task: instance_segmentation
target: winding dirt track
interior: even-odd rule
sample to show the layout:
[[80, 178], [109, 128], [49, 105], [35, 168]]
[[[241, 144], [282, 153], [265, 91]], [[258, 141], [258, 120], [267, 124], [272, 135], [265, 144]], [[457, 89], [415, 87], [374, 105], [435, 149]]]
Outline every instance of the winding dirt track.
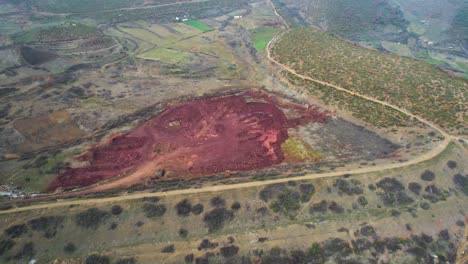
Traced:
[[[357, 96], [362, 98], [391, 108], [409, 116], [429, 126], [439, 132], [445, 138], [437, 146], [430, 151], [406, 162], [391, 164], [384, 164], [376, 166], [351, 170], [312, 174], [302, 176], [262, 181], [233, 184], [218, 186], [210, 186], [197, 189], [189, 189], [150, 193], [141, 193], [129, 194], [116, 197], [104, 198], [92, 198], [79, 200], [61, 201], [57, 201], [16, 208], [8, 210], [0, 211], [0, 214], [6, 214], [25, 211], [57, 207], [80, 204], [93, 204], [115, 202], [158, 196], [173, 196], [177, 195], [216, 192], [242, 188], [262, 186], [277, 183], [282, 183], [290, 181], [308, 180], [329, 177], [335, 177], [347, 174], [362, 174], [400, 168], [416, 164], [432, 159], [441, 153], [448, 147], [449, 143], [458, 138], [450, 135], [434, 124], [405, 110], [386, 102], [375, 99], [320, 80], [315, 79], [298, 73], [292, 69], [280, 63], [273, 58], [270, 50], [272, 45], [282, 34], [275, 36], [268, 44], [267, 49], [267, 57], [269, 61], [287, 71], [303, 79], [321, 84], [331, 88]], [[277, 13], [275, 8], [275, 12], [281, 19], [285, 23], [284, 19]], [[49, 198], [60, 198], [59, 196]], [[34, 202], [34, 198], [29, 200]]]

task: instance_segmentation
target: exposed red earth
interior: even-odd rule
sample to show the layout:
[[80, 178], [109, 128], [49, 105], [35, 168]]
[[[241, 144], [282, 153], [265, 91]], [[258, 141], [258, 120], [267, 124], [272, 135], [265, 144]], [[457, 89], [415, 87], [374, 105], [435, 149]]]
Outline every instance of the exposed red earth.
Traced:
[[[147, 177], [160, 178], [168, 177], [161, 173], [155, 176], [157, 171], [170, 171], [171, 175], [188, 176], [200, 176], [227, 171], [244, 171], [262, 168], [281, 163], [284, 159], [280, 146], [288, 137], [287, 129], [312, 122], [325, 122], [328, 114], [313, 108], [309, 108], [294, 104], [285, 104], [272, 97], [251, 92], [240, 95], [203, 99], [176, 104], [127, 133], [113, 137], [105, 143], [93, 147], [79, 159], [88, 163], [84, 167], [69, 168], [49, 184], [48, 191], [54, 191], [59, 188], [66, 189], [88, 186], [102, 181], [120, 177], [112, 184], [112, 188], [140, 183]], [[281, 108], [297, 117], [288, 119]], [[95, 189], [101, 189], [98, 185]]]

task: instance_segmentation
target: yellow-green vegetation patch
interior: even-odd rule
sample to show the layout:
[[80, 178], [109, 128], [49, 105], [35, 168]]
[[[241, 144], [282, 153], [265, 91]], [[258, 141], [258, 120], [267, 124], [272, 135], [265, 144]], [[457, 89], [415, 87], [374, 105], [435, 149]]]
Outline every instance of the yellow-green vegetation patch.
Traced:
[[136, 38], [143, 41], [153, 44], [158, 44], [162, 41], [161, 40], [160, 38], [150, 31], [143, 28], [134, 27], [130, 27], [120, 26], [119, 29]]
[[267, 46], [269, 41], [280, 31], [278, 28], [268, 27], [262, 27], [254, 29], [251, 32], [253, 36], [254, 46], [254, 47], [257, 51], [261, 52], [265, 50]]
[[46, 26], [35, 28], [29, 31], [23, 32], [14, 36], [13, 40], [18, 43], [43, 43], [61, 41], [69, 41], [79, 39], [87, 38], [97, 36], [102, 36], [101, 32], [98, 31], [96, 27], [86, 25], [78, 23], [65, 23], [61, 25]]
[[322, 154], [315, 150], [310, 146], [304, 142], [300, 140], [293, 137], [289, 137], [281, 146], [281, 148], [287, 160], [295, 161], [296, 162], [315, 161], [320, 159], [323, 157]]
[[154, 60], [159, 61], [163, 63], [170, 64], [177, 64], [182, 62], [190, 58], [191, 58], [192, 55], [188, 53], [176, 50], [164, 48], [156, 48], [137, 56], [140, 58]]
[[203, 32], [205, 32], [213, 30], [213, 28], [199, 21], [195, 20], [187, 20], [189, 21], [185, 21], [184, 23], [193, 27], [194, 27]]
[[468, 111], [466, 103], [468, 92], [468, 80], [460, 78], [455, 78], [436, 67], [422, 61], [383, 53], [356, 46], [328, 34], [312, 28], [295, 28], [282, 36], [272, 49], [273, 56], [281, 63], [289, 66], [299, 73], [374, 98], [408, 110], [412, 113], [422, 117], [443, 127], [448, 130], [462, 134], [468, 134], [468, 126], [463, 114]]

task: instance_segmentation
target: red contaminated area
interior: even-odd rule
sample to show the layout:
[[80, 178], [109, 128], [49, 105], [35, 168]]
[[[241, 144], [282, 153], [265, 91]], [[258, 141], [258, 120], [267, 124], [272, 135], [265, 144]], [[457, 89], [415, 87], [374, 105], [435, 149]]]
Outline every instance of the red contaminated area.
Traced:
[[[139, 166], [147, 162], [157, 162], [160, 168], [171, 171], [180, 172], [180, 175], [199, 175], [217, 173], [225, 171], [243, 171], [262, 168], [283, 162], [283, 157], [280, 146], [289, 137], [286, 129], [311, 122], [325, 122], [327, 114], [320, 112], [316, 109], [309, 109], [296, 105], [285, 105], [270, 97], [247, 94], [242, 95], [196, 100], [178, 104], [147, 121], [129, 133], [114, 137], [108, 143], [94, 147], [80, 159], [89, 161], [89, 165], [77, 168], [67, 168], [65, 172], [49, 184], [49, 191], [53, 191], [60, 187], [67, 189], [74, 187], [88, 186], [98, 182], [136, 171]], [[300, 117], [289, 120], [278, 106], [294, 111]]]

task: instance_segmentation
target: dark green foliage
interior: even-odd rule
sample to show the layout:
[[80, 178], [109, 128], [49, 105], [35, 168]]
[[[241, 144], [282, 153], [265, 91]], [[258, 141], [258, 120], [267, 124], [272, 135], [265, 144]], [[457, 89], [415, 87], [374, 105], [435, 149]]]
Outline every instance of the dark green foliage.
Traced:
[[449, 194], [445, 191], [443, 191], [433, 184], [426, 186], [424, 196], [423, 194], [423, 198], [432, 202], [433, 203], [435, 203], [442, 200], [445, 200], [447, 195]]
[[363, 226], [360, 230], [360, 234], [364, 236], [368, 237], [376, 235], [376, 231], [375, 231], [374, 227], [373, 227], [369, 225], [365, 226]]
[[430, 209], [430, 205], [426, 202], [422, 202], [420, 205], [421, 208], [425, 210], [426, 210]]
[[301, 193], [301, 201], [304, 202], [304, 203], [309, 201], [314, 193], [315, 193], [315, 187], [311, 184], [300, 184], [299, 189]]
[[401, 214], [401, 212], [395, 209], [392, 209], [391, 212], [391, 216], [395, 217], [399, 217]]
[[98, 254], [94, 254], [89, 256], [85, 259], [85, 264], [110, 264], [110, 258], [106, 256], [96, 255]]
[[240, 248], [234, 245], [228, 245], [230, 246], [221, 247], [220, 249], [220, 253], [223, 257], [228, 258], [226, 257], [231, 257], [237, 255]]
[[388, 206], [403, 205], [407, 205], [412, 203], [415, 201], [411, 197], [406, 194], [404, 185], [394, 178], [390, 178], [386, 177], [377, 183], [377, 187], [383, 190], [383, 192], [379, 192], [377, 193], [382, 201], [383, 201], [384, 205]]
[[171, 253], [175, 252], [175, 248], [173, 244], [172, 244], [170, 245], [169, 245], [165, 247], [160, 251], [163, 253]]
[[189, 216], [192, 211], [192, 206], [189, 200], [187, 199], [185, 199], [177, 203], [175, 207], [178, 215], [184, 217]]
[[277, 196], [277, 194], [284, 190], [286, 187], [287, 186], [283, 183], [279, 183], [277, 184], [272, 184], [267, 186], [259, 193], [260, 199], [266, 202], [267, 202]]
[[457, 189], [461, 190], [464, 194], [468, 196], [468, 176], [464, 176], [461, 174], [456, 174], [455, 176], [454, 174], [453, 181], [455, 185], [456, 185]]
[[123, 212], [123, 208], [121, 206], [117, 205], [113, 205], [111, 208], [111, 213], [114, 215], [119, 215]]
[[202, 213], [203, 213], [204, 209], [204, 208], [203, 204], [197, 204], [192, 207], [192, 212], [194, 215], [198, 215]]
[[352, 243], [353, 247], [357, 254], [358, 253], [362, 252], [366, 250], [367, 250], [372, 247], [372, 244], [368, 239], [364, 238], [359, 238], [357, 239], [352, 241]]
[[312, 205], [309, 210], [311, 214], [316, 213], [325, 213], [327, 210], [328, 206], [328, 202], [324, 200], [323, 200], [320, 202]]
[[157, 204], [157, 205], [149, 203], [146, 203], [142, 206], [145, 216], [149, 218], [158, 217], [160, 217], [164, 215], [166, 211], [166, 207], [163, 205], [161, 205]]
[[36, 253], [35, 251], [33, 242], [28, 242], [24, 244], [22, 250], [15, 255], [14, 258], [15, 259], [23, 259], [28, 260], [32, 258], [35, 254]]
[[186, 238], [188, 235], [188, 230], [187, 230], [183, 228], [182, 228], [180, 229], [179, 230], [179, 236], [183, 238]]
[[425, 170], [421, 175], [421, 179], [425, 181], [433, 181], [435, 179], [435, 175], [432, 171], [428, 170]]
[[188, 263], [193, 263], [194, 259], [194, 254], [188, 254], [190, 255], [186, 255], [184, 258], [185, 263], [190, 264]]
[[76, 246], [72, 243], [71, 242], [67, 243], [64, 247], [64, 249], [63, 249], [65, 253], [71, 254], [71, 253], [75, 252], [76, 248]]
[[418, 195], [419, 195], [422, 188], [422, 187], [419, 183], [413, 182], [412, 182], [408, 184], [408, 189], [412, 192]]
[[48, 216], [46, 217], [42, 217], [34, 219], [31, 220], [27, 222], [28, 226], [34, 231], [43, 232], [45, 237], [47, 238], [51, 238], [55, 236], [58, 228], [63, 228], [63, 224], [64, 217], [62, 216]]
[[270, 205], [270, 209], [274, 212], [282, 212], [286, 215], [289, 215], [295, 211], [299, 210], [300, 208], [300, 202], [301, 194], [288, 188], [286, 188], [278, 195], [277, 199], [274, 200]]
[[124, 259], [120, 259], [115, 262], [115, 264], [136, 264], [137, 262], [135, 258], [122, 258]]
[[92, 229], [96, 229], [110, 217], [110, 215], [108, 212], [100, 210], [96, 208], [91, 208], [79, 213], [75, 216], [75, 221], [78, 226], [85, 228]]
[[382, 189], [386, 192], [393, 192], [402, 191], [405, 189], [402, 183], [395, 179], [396, 178], [391, 178], [387, 177], [378, 182], [376, 185], [377, 185], [377, 187]]
[[6, 235], [11, 238], [17, 238], [28, 232], [28, 229], [26, 225], [24, 224], [17, 224], [19, 225], [15, 225], [8, 228], [4, 231], [5, 235]]
[[448, 230], [446, 229], [440, 231], [438, 237], [439, 235], [439, 238], [446, 241], [450, 240], [450, 235]]
[[0, 241], [0, 256], [1, 256], [5, 253], [9, 251], [15, 244], [15, 242], [13, 240], [9, 239], [5, 239]]
[[218, 196], [214, 197], [210, 199], [210, 203], [213, 207], [222, 208], [220, 207], [225, 207], [225, 203], [226, 203], [224, 199]]
[[209, 242], [211, 241], [207, 239], [203, 239], [199, 246], [198, 245], [198, 250], [213, 249], [217, 247], [218, 247], [218, 243], [214, 242]]
[[239, 202], [235, 202], [231, 205], [231, 209], [236, 211], [240, 209], [241, 208], [241, 204]]
[[334, 185], [333, 186], [338, 189], [341, 193], [344, 193], [348, 195], [358, 195], [363, 194], [363, 190], [361, 186], [362, 185], [359, 181], [355, 180], [354, 179], [349, 181], [347, 180], [341, 179], [337, 179]]
[[365, 207], [368, 203], [367, 199], [363, 196], [359, 196], [357, 200], [357, 201], [360, 205], [364, 207], [364, 205]]
[[209, 212], [205, 213], [203, 221], [204, 221], [207, 226], [209, 230], [209, 232], [214, 232], [219, 230], [223, 228], [224, 227], [224, 223], [227, 222], [231, 221], [234, 217], [234, 215], [232, 211], [225, 208], [215, 208]]
[[333, 212], [336, 213], [342, 213], [344, 212], [344, 208], [339, 205], [334, 201], [331, 201], [328, 206], [328, 209]]
[[455, 169], [457, 166], [457, 162], [453, 161], [454, 160], [450, 160], [448, 161], [447, 162], [447, 166], [451, 169]]

